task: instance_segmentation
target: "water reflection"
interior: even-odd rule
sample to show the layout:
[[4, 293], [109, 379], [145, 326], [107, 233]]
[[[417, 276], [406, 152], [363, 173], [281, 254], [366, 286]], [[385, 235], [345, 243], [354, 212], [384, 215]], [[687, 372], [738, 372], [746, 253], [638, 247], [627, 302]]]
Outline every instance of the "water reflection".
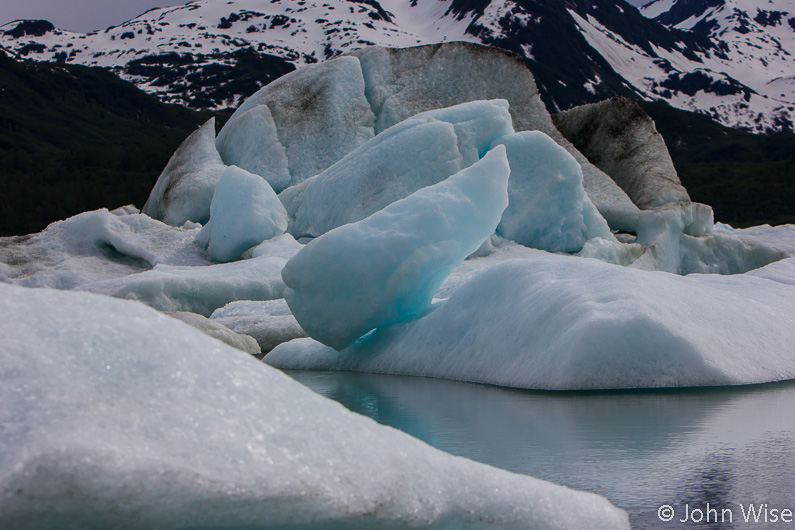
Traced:
[[[743, 522], [743, 512], [751, 503], [795, 511], [795, 383], [711, 389], [616, 392], [535, 392], [432, 379], [340, 372], [292, 372], [288, 374], [314, 390], [384, 424], [396, 427], [448, 452], [576, 488], [597, 492], [629, 511], [634, 528], [763, 528], [763, 523]], [[676, 516], [671, 522], [661, 522], [657, 510], [662, 504], [673, 506]], [[710, 521], [679, 520], [707, 509], [707, 505], [717, 511], [710, 513]]]

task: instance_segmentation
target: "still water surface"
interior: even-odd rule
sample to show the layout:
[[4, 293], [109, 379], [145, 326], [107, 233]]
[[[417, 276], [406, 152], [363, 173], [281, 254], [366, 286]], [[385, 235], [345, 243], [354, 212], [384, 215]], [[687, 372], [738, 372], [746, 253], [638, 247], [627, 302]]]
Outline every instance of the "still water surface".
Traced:
[[[795, 513], [795, 382], [751, 386], [684, 390], [596, 392], [535, 392], [432, 379], [340, 372], [287, 372], [309, 388], [383, 424], [398, 428], [446, 452], [602, 495], [628, 511], [634, 529], [719, 528], [736, 529], [795, 528], [795, 522], [788, 524], [780, 520], [782, 510], [788, 509]], [[657, 513], [662, 504], [673, 507], [673, 520], [663, 523]], [[751, 504], [762, 513], [757, 522], [744, 520]]]

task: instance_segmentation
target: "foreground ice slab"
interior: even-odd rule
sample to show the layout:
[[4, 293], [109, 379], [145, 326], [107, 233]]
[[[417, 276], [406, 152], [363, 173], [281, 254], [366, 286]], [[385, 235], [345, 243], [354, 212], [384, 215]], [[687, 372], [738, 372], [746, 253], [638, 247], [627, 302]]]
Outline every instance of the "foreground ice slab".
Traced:
[[408, 528], [471, 529], [629, 529], [627, 515], [602, 498], [447, 455], [395, 430], [386, 428], [312, 392], [285, 375], [228, 346], [140, 304], [89, 294], [0, 285], [0, 424], [4, 430], [0, 453], [0, 527], [21, 530], [64, 528], [139, 530], [143, 528], [238, 528], [389, 529]]
[[284, 296], [299, 323], [310, 336], [339, 350], [372, 329], [417, 318], [425, 313], [436, 290], [447, 275], [493, 233], [508, 202], [507, 187], [510, 170], [503, 145], [498, 146], [477, 163], [438, 184], [424, 188], [359, 222], [342, 226], [312, 241], [285, 266], [282, 275], [287, 287]]
[[700, 275], [683, 276], [625, 268], [588, 259], [551, 255], [504, 262], [489, 268], [453, 292], [448, 300], [421, 320], [380, 330], [340, 353], [303, 338], [277, 347], [264, 360], [280, 368], [338, 369], [438, 377], [516, 387], [546, 389], [581, 389], [698, 386], [760, 383], [795, 378], [795, 315], [795, 257], [747, 274], [734, 276]]

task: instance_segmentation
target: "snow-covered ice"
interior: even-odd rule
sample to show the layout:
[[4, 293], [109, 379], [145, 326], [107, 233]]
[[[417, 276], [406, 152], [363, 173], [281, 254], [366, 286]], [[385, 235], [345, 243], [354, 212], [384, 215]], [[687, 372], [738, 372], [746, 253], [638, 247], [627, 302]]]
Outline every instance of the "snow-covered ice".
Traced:
[[341, 226], [312, 241], [287, 263], [282, 274], [288, 287], [284, 295], [295, 317], [310, 336], [337, 348], [342, 348], [372, 329], [417, 318], [426, 312], [434, 293], [447, 275], [493, 233], [508, 202], [507, 185], [510, 171], [504, 147], [498, 146], [477, 163], [438, 184], [424, 188], [359, 222]]
[[553, 529], [578, 528], [629, 529], [628, 516], [601, 497], [450, 456], [396, 430], [383, 427], [323, 397], [249, 356], [139, 303], [90, 294], [4, 285], [0, 285], [0, 393], [3, 442], [0, 446], [0, 527], [31, 530], [59, 528], [284, 528], [472, 528]]
[[525, 388], [555, 389], [634, 388], [748, 384], [795, 378], [795, 358], [792, 354], [795, 332], [795, 259], [781, 261], [747, 275], [679, 275], [638, 270], [581, 258], [551, 254], [496, 263], [453, 291], [449, 298], [422, 319], [381, 329], [339, 353], [306, 338], [278, 346], [264, 360], [279, 368], [338, 369], [437, 377]]
[[150, 270], [118, 278], [94, 282], [78, 287], [82, 290], [123, 298], [138, 300], [162, 311], [187, 311], [209, 317], [215, 309], [237, 300], [269, 300], [283, 297], [285, 285], [281, 277], [281, 271], [288, 259], [280, 256], [262, 256], [234, 262], [199, 267], [159, 265]]
[[220, 262], [229, 262], [239, 257], [242, 253], [266, 240], [284, 233], [288, 223], [287, 212], [266, 180], [256, 175], [235, 166], [230, 166], [222, 174], [217, 184], [211, 204], [211, 214], [209, 220], [200, 233], [198, 240], [207, 250], [207, 254], [210, 259]]
[[0, 281], [31, 287], [51, 287], [61, 289], [70, 289], [91, 282], [121, 277], [148, 270], [157, 265], [209, 265], [201, 249], [194, 243], [198, 230], [190, 227], [176, 228], [139, 214], [117, 215], [102, 209], [80, 214], [63, 221], [53, 223], [40, 233], [24, 236], [0, 239]]

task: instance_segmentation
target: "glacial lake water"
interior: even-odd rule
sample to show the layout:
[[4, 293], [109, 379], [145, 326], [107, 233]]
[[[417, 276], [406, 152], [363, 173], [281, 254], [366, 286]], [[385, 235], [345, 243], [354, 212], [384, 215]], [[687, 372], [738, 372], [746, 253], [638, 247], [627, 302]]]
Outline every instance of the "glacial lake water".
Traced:
[[[649, 391], [579, 392], [536, 392], [433, 379], [340, 372], [287, 371], [289, 375], [315, 391], [381, 423], [398, 428], [442, 450], [505, 469], [600, 494], [628, 511], [633, 529], [665, 529], [688, 528], [733, 529], [795, 528], [795, 516], [789, 525], [781, 520], [786, 508], [795, 513], [795, 382], [738, 387]], [[671, 517], [671, 512], [657, 513], [664, 504], [673, 509], [670, 523], [659, 517]], [[760, 515], [755, 522], [750, 506]]]

